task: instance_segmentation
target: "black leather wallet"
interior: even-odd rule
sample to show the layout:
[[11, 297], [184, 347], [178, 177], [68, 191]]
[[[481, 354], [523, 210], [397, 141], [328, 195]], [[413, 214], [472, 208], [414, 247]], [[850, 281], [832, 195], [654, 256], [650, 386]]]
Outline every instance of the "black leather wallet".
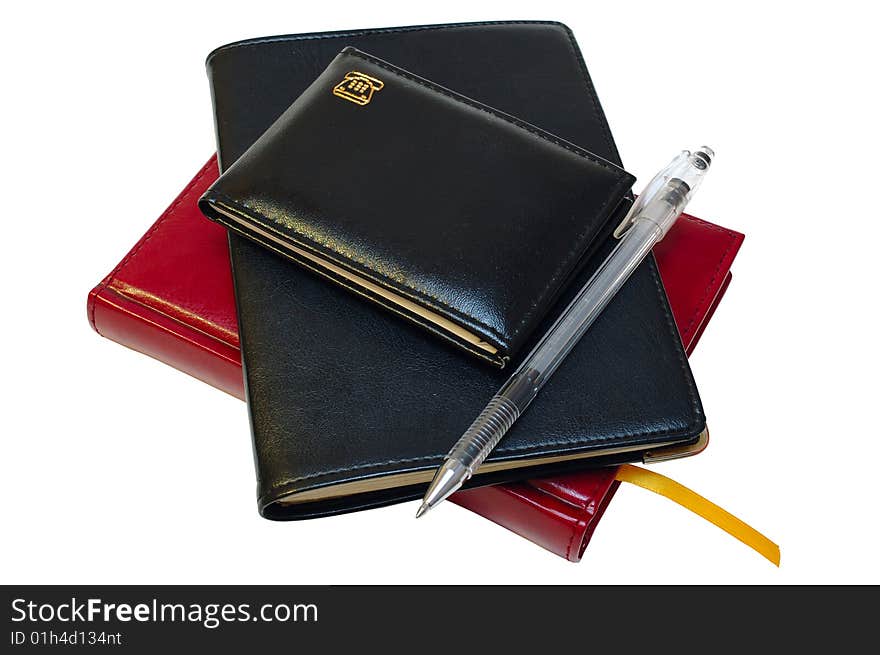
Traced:
[[411, 320], [496, 365], [503, 366], [532, 333], [567, 282], [594, 249], [603, 230], [635, 180], [620, 167], [536, 127], [353, 48], [343, 50], [293, 104], [203, 196], [199, 204], [206, 215]]
[[[451, 446], [509, 375], [448, 343], [238, 234], [230, 234], [230, 248], [258, 482], [258, 506], [267, 519], [299, 519], [368, 508], [422, 497], [429, 480]], [[227, 170], [304, 91], [344, 47], [352, 45], [523, 119], [619, 165], [619, 157], [574, 38], [564, 24], [536, 22], [494, 22], [293, 35], [255, 39], [223, 46], [208, 57], [221, 169]], [[652, 257], [646, 259], [488, 459], [468, 486], [505, 481], [606, 463], [637, 460], [661, 447], [680, 447], [679, 455], [698, 450], [706, 427], [701, 403]], [[572, 279], [521, 351], [525, 353], [601, 260], [617, 217], [610, 219], [601, 236], [602, 247]], [[380, 102], [384, 88], [370, 102]]]

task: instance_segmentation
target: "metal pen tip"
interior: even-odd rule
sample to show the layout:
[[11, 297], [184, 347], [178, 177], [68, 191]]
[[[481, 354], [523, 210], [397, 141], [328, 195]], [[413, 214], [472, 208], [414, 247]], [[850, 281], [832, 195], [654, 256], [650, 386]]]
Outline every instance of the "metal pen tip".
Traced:
[[465, 481], [470, 477], [470, 470], [455, 458], [447, 458], [439, 468], [428, 488], [421, 505], [416, 515], [416, 519], [436, 506], [460, 488]]

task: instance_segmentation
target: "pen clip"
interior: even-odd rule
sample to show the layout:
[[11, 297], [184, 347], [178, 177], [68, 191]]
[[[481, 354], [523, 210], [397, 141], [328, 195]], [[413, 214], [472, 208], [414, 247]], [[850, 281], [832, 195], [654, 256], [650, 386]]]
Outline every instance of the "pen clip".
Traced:
[[634, 213], [638, 202], [633, 202], [633, 203], [621, 222], [614, 230], [613, 235], [615, 239], [621, 239], [632, 226], [634, 222]]

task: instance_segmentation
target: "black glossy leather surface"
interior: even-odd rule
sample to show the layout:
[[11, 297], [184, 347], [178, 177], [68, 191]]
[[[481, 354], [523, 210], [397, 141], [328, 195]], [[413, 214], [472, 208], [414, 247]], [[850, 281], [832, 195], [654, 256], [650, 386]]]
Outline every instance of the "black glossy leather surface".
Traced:
[[[549, 133], [348, 47], [263, 135], [203, 196], [200, 205], [205, 213], [227, 227], [282, 250], [290, 258], [383, 305], [496, 365], [503, 366], [533, 331], [625, 197], [634, 180], [619, 167]], [[404, 306], [298, 254], [306, 250], [449, 320], [497, 349], [493, 354]], [[356, 71], [362, 81], [349, 84], [382, 84], [371, 96], [355, 95], [353, 100], [333, 94], [338, 84]], [[237, 222], [211, 209], [216, 202], [240, 218]]]
[[[283, 494], [404, 470], [433, 469], [507, 375], [356, 296], [243, 238], [230, 236], [248, 399], [254, 436], [260, 510], [268, 518], [301, 518], [370, 507], [420, 497], [424, 486], [283, 508], [273, 501]], [[620, 161], [570, 32], [559, 24], [496, 24], [361, 32], [266, 39], [227, 46], [209, 57], [222, 167], [229, 167], [318, 75], [345, 45], [358, 47], [476, 99], [520, 117], [616, 163]], [[667, 441], [693, 442], [706, 425], [701, 405], [653, 260], [641, 266], [488, 460], [531, 457], [537, 454], [596, 451], [622, 445], [644, 447]], [[474, 484], [534, 476], [538, 471], [526, 468], [491, 478], [476, 476]], [[588, 263], [556, 304], [558, 310], [591, 270]], [[624, 458], [639, 460], [638, 452]]]

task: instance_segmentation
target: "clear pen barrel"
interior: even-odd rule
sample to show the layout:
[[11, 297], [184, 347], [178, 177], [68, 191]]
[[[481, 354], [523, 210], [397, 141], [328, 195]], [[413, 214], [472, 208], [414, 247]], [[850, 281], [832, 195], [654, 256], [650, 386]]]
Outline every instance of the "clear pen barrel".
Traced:
[[517, 373], [531, 371], [536, 393], [565, 358], [584, 333], [596, 319], [659, 239], [662, 231], [654, 222], [647, 220], [637, 220], [614, 250], [613, 254], [605, 260], [588, 282], [518, 368]]
[[[526, 373], [534, 386], [532, 398], [564, 359], [577, 342], [651, 250], [665, 235], [681, 213], [709, 167], [714, 153], [705, 146], [693, 152], [685, 150], [660, 174], [653, 179], [631, 210], [628, 226], [619, 243], [515, 372], [514, 379]], [[526, 408], [514, 400], [523, 412]]]
[[651, 250], [663, 237], [680, 214], [708, 168], [714, 155], [711, 149], [704, 147], [693, 152], [684, 151], [665, 169], [652, 180], [631, 210], [619, 243], [503, 386], [465, 432], [447, 456], [447, 461], [467, 470], [468, 477], [474, 473], [512, 425], [531, 403], [545, 383]]
[[653, 222], [640, 220], [635, 223], [615, 249], [613, 257], [609, 257], [594, 274], [589, 282], [579, 293], [505, 384], [493, 397], [448, 454], [447, 459], [459, 461], [472, 475], [536, 396], [543, 385], [586, 331], [656, 242], [662, 230]]

